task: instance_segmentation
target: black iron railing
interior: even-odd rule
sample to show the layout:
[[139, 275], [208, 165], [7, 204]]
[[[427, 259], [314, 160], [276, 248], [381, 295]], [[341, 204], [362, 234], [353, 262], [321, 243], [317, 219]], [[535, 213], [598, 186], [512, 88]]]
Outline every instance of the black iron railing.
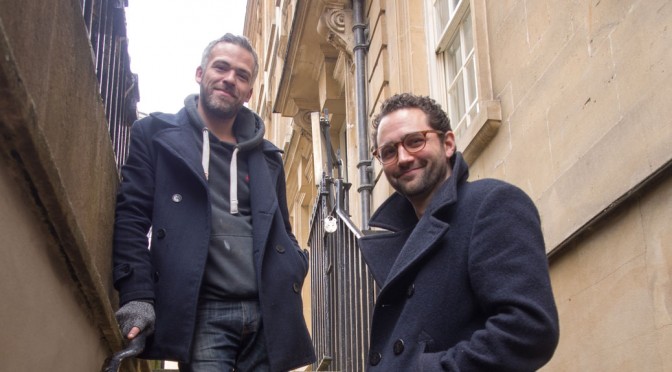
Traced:
[[[308, 244], [311, 249], [311, 271], [312, 333], [318, 361], [312, 370], [347, 371], [364, 371], [369, 339], [368, 330], [377, 289], [360, 252], [358, 245], [358, 239], [362, 234], [349, 217], [347, 209], [347, 193], [350, 186], [340, 178], [340, 165], [337, 179], [332, 178], [329, 171], [324, 173], [320, 186], [320, 196], [313, 210], [310, 235]], [[328, 136], [328, 122], [324, 118], [321, 122], [327, 145], [327, 168], [331, 170], [333, 157]]]
[[137, 119], [136, 105], [139, 98], [139, 92], [137, 82], [137, 76], [131, 72], [126, 31], [125, 8], [128, 4], [128, 0], [81, 0], [82, 14], [92, 47], [92, 56], [99, 85], [99, 92], [104, 105], [107, 122], [118, 168], [123, 164], [127, 155], [131, 124]]

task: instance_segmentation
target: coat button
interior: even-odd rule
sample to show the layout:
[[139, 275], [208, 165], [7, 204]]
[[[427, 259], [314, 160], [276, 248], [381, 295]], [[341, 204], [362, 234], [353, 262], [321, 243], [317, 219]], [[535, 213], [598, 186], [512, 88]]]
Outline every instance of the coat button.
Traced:
[[404, 343], [402, 339], [398, 339], [393, 345], [393, 351], [395, 355], [400, 355], [404, 350]]
[[412, 297], [415, 291], [414, 286], [414, 284], [411, 284], [407, 289], [407, 297]]
[[276, 245], [275, 248], [277, 252], [281, 253], [285, 253], [285, 248], [281, 245]]
[[163, 239], [166, 235], [166, 230], [162, 228], [157, 230], [156, 235], [157, 239]]
[[293, 291], [298, 294], [301, 290], [301, 286], [298, 284], [300, 283], [294, 282], [292, 286], [293, 287]]
[[370, 355], [369, 361], [370, 365], [375, 366], [379, 364], [382, 358], [381, 354], [377, 352], [372, 352]]
[[179, 194], [176, 194], [172, 195], [172, 201], [176, 203], [178, 203], [182, 201], [182, 196]]
[[156, 284], [159, 280], [159, 278], [160, 276], [158, 271], [155, 271], [153, 274], [153, 279]]

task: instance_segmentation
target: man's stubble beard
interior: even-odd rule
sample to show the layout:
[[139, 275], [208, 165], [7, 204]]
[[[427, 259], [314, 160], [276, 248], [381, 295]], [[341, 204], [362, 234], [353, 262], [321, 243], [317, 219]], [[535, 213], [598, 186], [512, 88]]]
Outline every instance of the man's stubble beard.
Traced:
[[425, 195], [428, 195], [438, 188], [447, 178], [449, 170], [449, 163], [441, 164], [432, 163], [434, 164], [430, 168], [424, 167], [425, 172], [418, 177], [412, 180], [412, 185], [407, 182], [403, 182], [397, 178], [391, 184], [396, 191], [408, 198], [412, 198]]
[[225, 102], [218, 100], [212, 92], [208, 95], [205, 88], [201, 87], [200, 91], [201, 97], [205, 98], [202, 101], [204, 105], [203, 109], [213, 116], [224, 119], [228, 119], [234, 117], [238, 112], [242, 106], [242, 104], [238, 104], [236, 105]]

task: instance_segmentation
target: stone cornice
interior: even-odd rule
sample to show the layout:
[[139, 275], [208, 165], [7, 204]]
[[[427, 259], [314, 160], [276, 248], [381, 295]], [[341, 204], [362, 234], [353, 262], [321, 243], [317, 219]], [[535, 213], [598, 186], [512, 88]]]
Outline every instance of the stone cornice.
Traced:
[[349, 7], [350, 1], [321, 0], [325, 7], [318, 22], [317, 30], [319, 34], [325, 38], [327, 42], [336, 48], [340, 51], [345, 53], [351, 58], [353, 57], [354, 39], [352, 31], [352, 11]]

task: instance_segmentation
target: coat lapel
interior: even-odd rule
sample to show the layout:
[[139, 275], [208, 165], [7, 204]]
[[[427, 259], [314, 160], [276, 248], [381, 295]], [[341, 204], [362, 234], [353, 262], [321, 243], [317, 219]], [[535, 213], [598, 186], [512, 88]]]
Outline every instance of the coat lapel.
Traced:
[[259, 257], [263, 260], [263, 254], [269, 235], [274, 215], [278, 205], [274, 186], [275, 184], [271, 175], [268, 164], [262, 151], [252, 150], [248, 158], [248, 166], [250, 174], [250, 185], [251, 203], [253, 223], [253, 238], [254, 250], [261, 253]]
[[373, 215], [370, 221], [370, 226], [381, 228], [388, 231], [381, 231], [373, 230], [365, 233], [359, 242], [360, 249], [368, 267], [377, 283], [381, 288], [385, 283], [390, 271], [410, 233], [418, 222], [412, 207], [406, 198], [395, 192], [391, 197], [386, 200]]
[[393, 233], [383, 233], [379, 236], [364, 237], [361, 242], [362, 252], [376, 280], [381, 286], [381, 293], [399, 277], [434, 249], [446, 249], [436, 243], [446, 234], [450, 227], [447, 219], [438, 216], [446, 215], [445, 210], [450, 208], [457, 202], [457, 184], [465, 182], [468, 177], [468, 169], [460, 153], [456, 153], [452, 174], [439, 190], [428, 207], [424, 216], [418, 222], [411, 204], [406, 198], [397, 193], [388, 198], [374, 214], [371, 219], [370, 226], [384, 228]]
[[402, 248], [392, 266], [387, 277], [383, 289], [391, 283], [399, 276], [428, 253], [434, 248], [439, 248], [436, 244], [439, 239], [446, 233], [449, 228], [449, 224], [431, 216], [427, 216], [421, 220], [405, 241]]
[[201, 162], [201, 148], [191, 140], [194, 136], [185, 125], [167, 128], [156, 135], [156, 141], [159, 146], [167, 151], [186, 164], [189, 169], [207, 186], [207, 183]]
[[378, 286], [382, 288], [398, 255], [403, 243], [407, 239], [409, 230], [395, 233], [370, 231], [365, 233], [366, 235], [360, 240], [359, 245], [362, 255], [372, 275]]

